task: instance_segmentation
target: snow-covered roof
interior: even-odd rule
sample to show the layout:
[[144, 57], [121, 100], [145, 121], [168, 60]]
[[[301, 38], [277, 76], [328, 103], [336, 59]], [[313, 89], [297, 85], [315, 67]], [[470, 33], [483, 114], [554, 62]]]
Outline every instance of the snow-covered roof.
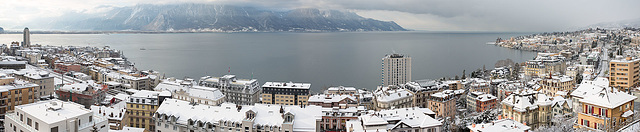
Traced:
[[574, 97], [584, 98], [588, 95], [591, 95], [596, 93], [608, 87], [609, 87], [609, 82], [607, 78], [603, 77], [599, 77], [592, 81], [588, 81], [586, 80], [581, 83], [574, 91], [572, 91], [570, 95]]
[[329, 94], [321, 94], [319, 95], [314, 95], [310, 97], [309, 96], [308, 102], [314, 102], [331, 103], [338, 102], [343, 100], [347, 98], [348, 98], [354, 101], [358, 101], [357, 100], [355, 96], [347, 95]]
[[330, 87], [326, 90], [329, 91], [356, 91], [356, 88], [354, 87], [336, 86], [338, 87]]
[[510, 119], [502, 119], [500, 120], [492, 121], [492, 123], [478, 124], [467, 126], [467, 128], [474, 132], [525, 132], [530, 130], [531, 128], [517, 121]]
[[493, 100], [497, 99], [498, 98], [490, 94], [484, 94], [479, 96], [476, 98], [476, 99], [482, 102]]
[[392, 88], [388, 87], [378, 87], [378, 90], [373, 94], [376, 96], [376, 100], [380, 102], [390, 102], [403, 99], [409, 98], [413, 97], [413, 93], [412, 93], [406, 89], [394, 86]]
[[538, 92], [530, 89], [525, 89], [527, 90], [520, 90], [515, 92], [511, 94], [500, 103], [508, 105], [513, 106], [513, 109], [520, 112], [524, 112], [530, 110], [532, 110], [538, 108], [537, 101], [541, 99], [535, 99], [536, 93], [539, 97], [541, 95], [545, 97], [547, 97], [543, 94], [538, 94]]
[[266, 88], [275, 88], [292, 89], [309, 89], [311, 85], [310, 83], [304, 83], [282, 82], [265, 82], [265, 84], [261, 87]]
[[90, 107], [91, 111], [93, 111], [95, 115], [101, 115], [109, 119], [118, 120], [122, 120], [124, 116], [126, 111], [125, 107], [127, 102], [123, 101], [118, 102], [118, 103], [108, 107], [106, 106], [99, 106], [91, 105]]
[[91, 113], [91, 110], [87, 109], [82, 105], [72, 102], [61, 101], [56, 99], [52, 99], [54, 100], [41, 101], [29, 104], [14, 107], [21, 110], [46, 123], [47, 124], [51, 124], [65, 120], [75, 118], [79, 116], [84, 114]]
[[175, 99], [166, 99], [157, 110], [157, 114], [165, 114], [168, 116], [174, 116], [178, 118], [176, 123], [183, 124], [188, 124], [188, 120], [216, 123], [223, 121], [242, 123], [245, 117], [247, 111], [251, 111], [256, 112], [253, 125], [281, 126], [284, 121], [282, 114], [290, 113], [294, 115], [294, 131], [310, 131], [315, 130], [315, 124], [316, 120], [320, 120], [322, 116], [322, 108], [319, 106], [306, 106], [302, 108], [299, 106], [283, 106], [284, 113], [280, 113], [281, 105], [260, 104], [256, 104], [253, 106], [247, 105], [243, 105], [239, 108], [234, 104], [228, 103], [224, 103], [219, 106], [197, 105], [191, 105], [189, 102]]
[[[437, 126], [441, 126], [442, 124], [441, 122], [429, 116], [431, 114], [436, 114], [428, 108], [411, 107], [413, 108], [403, 108], [388, 110], [381, 110], [381, 111], [368, 114], [358, 117], [362, 121], [364, 126], [377, 125], [386, 125], [388, 129], [392, 129], [396, 126], [401, 124], [405, 124], [412, 127], [421, 128], [433, 127]], [[397, 123], [393, 124], [390, 122], [394, 122], [397, 121]]]
[[587, 103], [612, 109], [624, 104], [625, 103], [635, 100], [638, 97], [616, 90], [612, 90], [612, 88], [605, 88], [596, 93], [585, 96], [585, 98], [579, 100], [580, 102]]

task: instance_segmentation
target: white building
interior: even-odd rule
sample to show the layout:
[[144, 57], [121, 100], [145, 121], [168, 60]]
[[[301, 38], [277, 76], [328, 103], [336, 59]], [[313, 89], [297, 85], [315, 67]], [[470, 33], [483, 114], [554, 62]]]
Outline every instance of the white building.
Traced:
[[411, 70], [411, 57], [402, 55], [400, 54], [389, 54], [391, 55], [386, 55], [382, 60], [382, 86], [386, 86], [393, 85], [403, 84], [412, 80], [411, 75], [412, 77]]
[[259, 98], [261, 93], [262, 93], [262, 89], [256, 79], [237, 79], [235, 75], [225, 75], [222, 77], [214, 77], [206, 76], [201, 78], [198, 83], [199, 85], [208, 87], [219, 88], [225, 96], [227, 102], [230, 102], [236, 104], [248, 105], [252, 105], [259, 102]]
[[211, 105], [219, 105], [225, 101], [225, 97], [223, 93], [217, 88], [208, 87], [193, 85], [197, 83], [191, 79], [180, 80], [173, 78], [168, 79], [164, 80], [155, 87], [154, 90], [159, 91], [168, 91], [172, 93], [172, 98], [196, 103], [200, 104]]
[[26, 105], [16, 106], [15, 112], [5, 115], [5, 131], [10, 132], [66, 132], [76, 131], [79, 132], [90, 132], [97, 129], [100, 132], [107, 132], [109, 129], [106, 118], [100, 115], [95, 115], [90, 109], [85, 109], [82, 105], [71, 102], [66, 102], [55, 99], [52, 100], [42, 101]]
[[400, 108], [413, 107], [414, 105], [414, 94], [408, 90], [404, 88], [396, 86], [382, 87], [380, 85], [374, 93], [374, 98], [375, 103], [374, 104], [375, 110], [387, 109]]
[[388, 110], [384, 110], [377, 112], [369, 113], [365, 115], [360, 116], [357, 120], [351, 120], [346, 122], [347, 132], [367, 132], [365, 131], [374, 132], [409, 132], [407, 131], [416, 132], [440, 132], [446, 130], [442, 130], [442, 123], [434, 118], [435, 114], [434, 112], [427, 108], [411, 107], [413, 108], [403, 108]]
[[466, 127], [472, 132], [527, 132], [531, 130], [531, 127], [530, 127], [519, 122], [515, 121], [511, 119], [498, 119], [500, 120], [493, 121], [490, 123], [478, 124], [474, 124]]
[[304, 107], [298, 106], [286, 106], [265, 104], [245, 105], [237, 105], [229, 103], [224, 103], [219, 106], [197, 105], [193, 105], [186, 101], [171, 99], [166, 99], [160, 106], [157, 111], [153, 116], [158, 132], [178, 132], [201, 131], [223, 131], [246, 132], [266, 131], [275, 132], [293, 132], [304, 131], [309, 132], [313, 131], [320, 132], [319, 128], [322, 117], [322, 108], [319, 106], [308, 106]]

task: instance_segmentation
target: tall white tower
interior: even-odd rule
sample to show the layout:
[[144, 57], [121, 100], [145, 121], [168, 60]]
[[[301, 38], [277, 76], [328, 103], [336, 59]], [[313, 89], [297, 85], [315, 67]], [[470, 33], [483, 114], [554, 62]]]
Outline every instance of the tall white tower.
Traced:
[[402, 55], [401, 54], [397, 54], [393, 53], [395, 54], [386, 55], [383, 59], [382, 57], [382, 85], [385, 86], [392, 85], [403, 84], [412, 80], [411, 77], [411, 57]]
[[23, 45], [21, 46], [25, 47], [29, 47], [30, 45], [30, 33], [28, 28], [26, 26], [23, 32]]

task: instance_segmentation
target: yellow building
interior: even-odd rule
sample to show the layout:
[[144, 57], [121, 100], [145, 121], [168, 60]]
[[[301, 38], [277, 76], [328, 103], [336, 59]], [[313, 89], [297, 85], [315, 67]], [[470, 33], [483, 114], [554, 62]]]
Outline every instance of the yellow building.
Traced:
[[126, 126], [140, 128], [145, 128], [145, 131], [155, 132], [156, 128], [155, 127], [155, 123], [152, 119], [153, 115], [161, 103], [165, 98], [171, 98], [171, 93], [167, 91], [160, 92], [154, 91], [141, 90], [136, 92], [130, 96], [126, 103], [126, 109], [127, 111], [122, 121], [123, 126]]
[[40, 87], [36, 84], [31, 83], [21, 80], [15, 80], [15, 78], [7, 76], [6, 74], [0, 74], [0, 82], [3, 82], [0, 86], [0, 117], [4, 117], [5, 113], [12, 112], [15, 108], [15, 106], [36, 102], [37, 98], [35, 93], [36, 87]]
[[506, 118], [512, 119], [516, 121], [527, 125], [531, 127], [535, 128], [542, 125], [549, 125], [553, 116], [552, 110], [551, 108], [552, 104], [552, 100], [544, 94], [540, 94], [536, 91], [528, 89], [529, 90], [519, 90], [511, 94], [502, 101], [501, 103], [503, 111], [502, 116]]
[[628, 91], [629, 88], [638, 86], [639, 82], [638, 80], [639, 74], [640, 59], [628, 57], [622, 59], [610, 60], [610, 67], [609, 71], [610, 75], [609, 78], [610, 86], [618, 89], [624, 91]]
[[296, 83], [288, 82], [290, 83], [282, 82], [266, 82], [262, 87], [262, 103], [267, 104], [290, 105], [308, 105], [310, 83]]
[[633, 100], [637, 98], [637, 97], [630, 95], [612, 88], [605, 88], [594, 94], [587, 96], [583, 99], [580, 99], [581, 106], [576, 109], [582, 109], [578, 111], [578, 120], [575, 122], [574, 127], [579, 128], [584, 128], [592, 130], [615, 131], [629, 123], [632, 119], [635, 113], [633, 112], [634, 104]]
[[567, 93], [572, 92], [575, 86], [575, 80], [572, 78], [568, 76], [551, 76], [553, 77], [548, 77], [538, 82], [540, 86], [537, 90], [541, 93], [545, 94], [550, 97], [554, 97], [558, 95], [555, 94], [559, 91], [562, 91]]

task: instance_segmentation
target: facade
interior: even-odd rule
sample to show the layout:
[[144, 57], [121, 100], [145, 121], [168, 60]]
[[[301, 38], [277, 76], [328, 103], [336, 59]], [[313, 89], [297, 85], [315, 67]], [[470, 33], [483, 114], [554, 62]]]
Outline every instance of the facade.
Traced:
[[195, 103], [209, 105], [217, 105], [221, 104], [225, 102], [225, 97], [223, 93], [217, 88], [206, 87], [202, 86], [195, 86], [192, 84], [198, 84], [192, 79], [179, 80], [174, 78], [171, 78], [164, 80], [155, 87], [154, 90], [159, 91], [168, 91], [172, 93], [172, 98], [182, 100]]
[[618, 89], [624, 91], [630, 91], [629, 88], [631, 88], [639, 86], [640, 82], [639, 78], [640, 72], [640, 59], [636, 58], [626, 57], [628, 58], [621, 59], [611, 60], [609, 64], [610, 65], [609, 70], [610, 75], [609, 78], [610, 86]]
[[468, 94], [467, 95], [466, 99], [467, 103], [467, 109], [469, 109], [476, 112], [482, 112], [488, 110], [493, 109], [497, 107], [497, 97], [493, 96], [493, 95], [480, 92], [472, 92]]
[[346, 122], [347, 132], [374, 132], [378, 131], [397, 132], [436, 132], [451, 131], [449, 130], [443, 130], [442, 123], [432, 117], [436, 114], [434, 112], [427, 108], [410, 107], [412, 108], [403, 108], [387, 110], [384, 110], [366, 114], [361, 116], [356, 120], [351, 120]]
[[23, 31], [23, 42], [22, 47], [30, 47], [31, 44], [30, 41], [31, 43], [30, 38], [30, 32], [28, 28], [26, 26]]
[[110, 81], [121, 83], [124, 87], [125, 88], [129, 89], [144, 90], [152, 90], [155, 86], [152, 79], [148, 76], [134, 76], [113, 71], [101, 71], [100, 76], [98, 81], [107, 82], [112, 82]]
[[570, 96], [571, 100], [571, 104], [573, 109], [573, 113], [577, 113], [581, 111], [583, 109], [579, 106], [582, 106], [581, 102], [578, 101], [585, 98], [589, 95], [591, 95], [601, 91], [608, 87], [609, 87], [609, 82], [607, 78], [603, 77], [599, 77], [592, 81], [584, 80], [575, 90], [571, 92]]
[[538, 55], [534, 60], [530, 60], [526, 62], [525, 69], [525, 75], [530, 76], [536, 76], [540, 77], [550, 74], [548, 73], [553, 73], [560, 72], [558, 73], [563, 74], [566, 69], [565, 57], [563, 56], [559, 53], [538, 53]]
[[26, 80], [26, 81], [34, 83], [40, 86], [36, 89], [36, 93], [35, 93], [38, 98], [52, 98], [55, 93], [54, 88], [55, 90], [54, 83], [54, 77], [50, 75], [50, 73], [43, 71], [38, 71], [32, 70], [24, 69], [14, 73], [14, 76], [18, 79]]
[[382, 86], [386, 86], [393, 85], [403, 84], [412, 80], [411, 77], [411, 57], [399, 54], [393, 54], [387, 55], [383, 58], [382, 59]]
[[[99, 115], [104, 117], [107, 118], [109, 127], [108, 129], [113, 130], [119, 130], [123, 129], [123, 127], [122, 120], [124, 116], [126, 111], [125, 106], [126, 106], [126, 102], [125, 101], [121, 101], [117, 103], [110, 106], [100, 106], [94, 105], [90, 106], [91, 112], [92, 110], [95, 115]], [[139, 128], [143, 130], [145, 129], [141, 128]]]
[[347, 131], [346, 122], [352, 120], [357, 120], [358, 118], [361, 114], [362, 113], [368, 109], [363, 108], [365, 107], [360, 106], [360, 107], [338, 108], [323, 108], [322, 111], [322, 120], [320, 124], [320, 129], [323, 131]]
[[525, 90], [520, 90], [510, 95], [501, 102], [502, 107], [503, 111], [502, 116], [506, 118], [512, 119], [516, 121], [527, 125], [531, 127], [535, 128], [542, 125], [548, 125], [551, 121], [552, 117], [551, 108], [552, 103], [550, 98], [546, 96], [546, 95], [530, 89]]
[[378, 86], [377, 90], [374, 93], [374, 98], [375, 103], [374, 104], [375, 110], [403, 108], [413, 107], [414, 105], [414, 94], [410, 91], [401, 87], [397, 86], [392, 86], [384, 87]]
[[427, 107], [431, 110], [436, 113], [436, 118], [438, 119], [443, 118], [447, 118], [454, 119], [457, 111], [456, 102], [458, 98], [463, 92], [463, 90], [455, 90], [457, 91], [449, 90], [444, 90], [444, 91], [433, 94], [430, 95], [428, 99], [429, 103]]
[[171, 94], [167, 91], [160, 92], [154, 91], [140, 90], [131, 95], [127, 101], [126, 99], [126, 109], [127, 111], [123, 119], [122, 123], [124, 126], [140, 128], [145, 128], [145, 132], [146, 131], [156, 132], [156, 127], [155, 122], [152, 118], [154, 113], [155, 113], [159, 106], [164, 100], [166, 98], [171, 98]]
[[319, 95], [314, 95], [310, 97], [308, 101], [309, 105], [313, 105], [320, 106], [324, 108], [339, 108], [343, 109], [349, 107], [355, 107], [359, 106], [359, 101], [356, 96], [347, 95], [331, 94], [321, 94]]
[[1, 94], [0, 103], [0, 118], [5, 117], [5, 113], [10, 112], [15, 110], [15, 106], [32, 103], [37, 101], [36, 94], [33, 92], [39, 87], [38, 85], [21, 80], [15, 80], [15, 78], [7, 76], [6, 74], [0, 74], [0, 81], [3, 85], [0, 85], [0, 96]]
[[[224, 103], [219, 106], [197, 105], [192, 105], [188, 102], [174, 99], [167, 99], [162, 104], [153, 117], [158, 132], [178, 132], [201, 131], [217, 131], [254, 132], [266, 132], [264, 131], [274, 132], [314, 131], [320, 132], [320, 122], [322, 118], [322, 108], [319, 106], [287, 106], [267, 104], [243, 105], [237, 105], [229, 103]], [[184, 107], [192, 107], [189, 109], [184, 109]]]
[[582, 110], [578, 112], [578, 119], [574, 127], [581, 128], [585, 128], [590, 130], [594, 130], [611, 131], [617, 130], [631, 122], [635, 113], [633, 112], [634, 104], [633, 99], [634, 101], [637, 97], [620, 91], [610, 87], [606, 87], [605, 89], [601, 90], [594, 94], [588, 95], [583, 99], [579, 100]]
[[573, 90], [575, 86], [575, 81], [572, 77], [566, 76], [553, 76], [551, 77], [545, 78], [537, 83], [541, 86], [537, 89], [540, 93], [541, 93], [545, 94], [550, 97], [560, 96], [562, 95], [556, 95], [556, 93], [561, 92], [567, 92], [573, 91]]
[[54, 99], [52, 100], [42, 101], [30, 104], [16, 106], [15, 112], [9, 113], [5, 118], [5, 122], [4, 126], [6, 132], [73, 132], [71, 131], [80, 132], [105, 132], [109, 131], [107, 124], [107, 119], [101, 115], [94, 114], [91, 110], [83, 108], [82, 105], [71, 102], [67, 102]]
[[71, 101], [85, 106], [85, 108], [90, 108], [91, 105], [95, 105], [100, 103], [104, 100], [106, 96], [106, 91], [109, 89], [103, 85], [98, 84], [91, 82], [84, 82], [82, 83], [77, 83], [65, 85], [58, 89], [56, 92], [60, 100], [61, 99]]
[[260, 102], [259, 98], [262, 93], [262, 90], [257, 80], [255, 79], [237, 79], [235, 75], [225, 75], [222, 77], [211, 77], [209, 76], [203, 77], [199, 80], [198, 84], [202, 86], [211, 87], [220, 89], [225, 96], [227, 102], [230, 102], [235, 104], [248, 105], [252, 105], [256, 103]]
[[553, 97], [552, 103], [552, 110], [553, 116], [571, 116], [573, 113], [573, 105], [571, 105], [572, 103], [570, 99], [566, 99], [560, 96], [555, 96], [557, 97]]
[[266, 82], [262, 87], [262, 103], [267, 104], [290, 105], [308, 105], [309, 95], [310, 94], [309, 89], [311, 85], [310, 83], [298, 83], [288, 82], [290, 83], [282, 82]]
[[413, 94], [414, 94], [414, 106], [426, 108], [428, 105], [428, 101], [429, 95], [439, 92], [440, 92], [445, 89], [450, 89], [448, 88], [456, 89], [449, 84], [441, 81], [429, 80], [418, 80], [415, 82], [408, 82], [404, 84], [401, 84], [400, 87], [402, 87], [408, 90]]

